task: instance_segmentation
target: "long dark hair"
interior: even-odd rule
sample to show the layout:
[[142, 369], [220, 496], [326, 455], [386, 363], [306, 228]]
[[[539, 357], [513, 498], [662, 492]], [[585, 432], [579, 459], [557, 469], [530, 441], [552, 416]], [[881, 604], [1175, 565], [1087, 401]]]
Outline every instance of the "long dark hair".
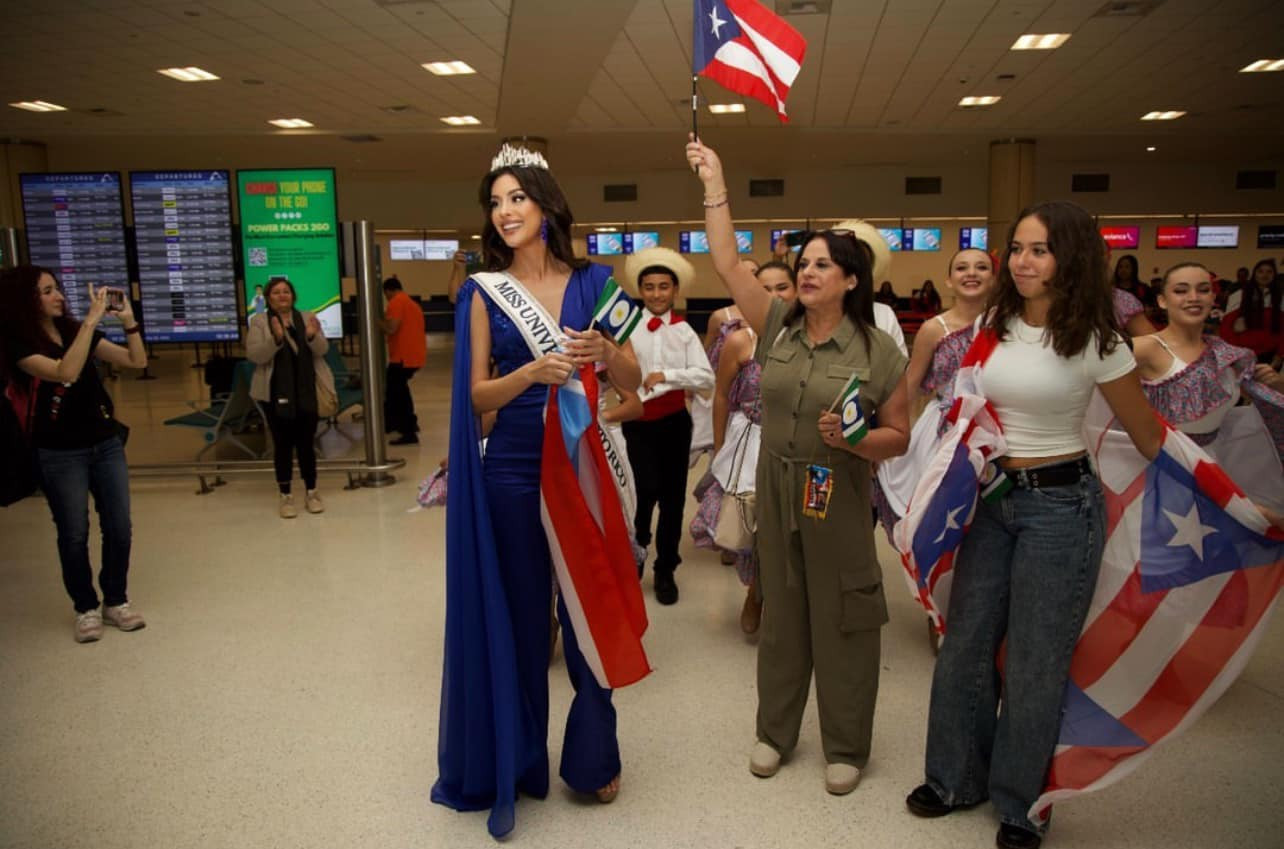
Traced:
[[[1139, 262], [1134, 255], [1126, 254], [1119, 257], [1115, 264], [1112, 277], [1112, 285], [1126, 290], [1133, 294], [1141, 286]], [[1128, 264], [1132, 272], [1131, 282], [1121, 285], [1119, 270], [1124, 264]]]
[[1098, 355], [1103, 357], [1113, 351], [1118, 343], [1118, 329], [1113, 316], [1113, 289], [1107, 270], [1106, 246], [1091, 216], [1081, 206], [1065, 201], [1051, 201], [1033, 205], [1021, 211], [1008, 231], [997, 286], [988, 304], [992, 309], [988, 323], [1001, 339], [1005, 338], [1010, 320], [1023, 314], [1024, 300], [1017, 289], [1010, 269], [1009, 258], [1016, 228], [1025, 218], [1036, 217], [1048, 229], [1047, 245], [1056, 262], [1054, 277], [1047, 285], [1051, 298], [1045, 333], [1057, 355], [1068, 358], [1081, 353], [1095, 340]]
[[1255, 263], [1248, 281], [1241, 288], [1241, 314], [1247, 329], [1263, 329], [1266, 325], [1264, 312], [1265, 306], [1262, 291], [1256, 280], [1257, 270], [1262, 267], [1269, 267], [1272, 271], [1272, 281], [1267, 287], [1271, 297], [1271, 303], [1269, 328], [1272, 333], [1279, 333], [1280, 327], [1281, 297], [1284, 297], [1284, 280], [1281, 280], [1275, 260], [1268, 257]]
[[547, 223], [547, 242], [549, 252], [557, 259], [571, 268], [581, 268], [588, 264], [588, 260], [575, 256], [571, 240], [573, 216], [565, 195], [548, 169], [531, 166], [505, 166], [488, 173], [482, 180], [479, 192], [479, 201], [485, 215], [482, 233], [483, 260], [487, 271], [498, 271], [508, 268], [513, 261], [513, 249], [507, 245], [494, 225], [491, 214], [491, 197], [493, 184], [501, 175], [508, 174], [514, 177], [522, 189], [541, 210]]
[[[59, 290], [63, 288], [56, 274], [50, 269], [33, 265], [21, 265], [0, 271], [0, 347], [0, 372], [9, 380], [26, 381], [26, 376], [16, 365], [13, 359], [15, 349], [58, 357], [59, 353], [56, 345], [42, 326], [43, 313], [39, 291], [40, 278], [46, 274], [51, 276]], [[67, 346], [80, 330], [81, 322], [65, 314], [52, 320]]]
[[[870, 247], [856, 238], [854, 234], [826, 230], [808, 233], [794, 261], [794, 279], [798, 278], [798, 268], [806, 248], [813, 240], [820, 239], [826, 243], [831, 259], [848, 275], [856, 276], [857, 285], [844, 294], [842, 303], [843, 311], [852, 321], [861, 335], [867, 351], [871, 350], [870, 328], [876, 328], [873, 306], [874, 302], [872, 276], [873, 253]], [[787, 325], [804, 316], [806, 308], [800, 301], [796, 301], [786, 319]]]

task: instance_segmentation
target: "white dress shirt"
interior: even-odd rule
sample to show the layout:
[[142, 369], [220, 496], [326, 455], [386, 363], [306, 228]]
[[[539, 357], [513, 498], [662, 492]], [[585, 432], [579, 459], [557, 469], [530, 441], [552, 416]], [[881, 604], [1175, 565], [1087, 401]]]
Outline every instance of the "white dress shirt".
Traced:
[[673, 322], [672, 311], [667, 311], [659, 318], [662, 324], [654, 330], [649, 329], [650, 319], [658, 317], [648, 311], [644, 315], [637, 329], [630, 337], [644, 379], [654, 372], [662, 372], [665, 380], [648, 391], [639, 387], [640, 398], [644, 402], [674, 390], [692, 391], [701, 393], [711, 391], [715, 383], [715, 377], [700, 338], [686, 321]]
[[876, 301], [873, 306], [876, 327], [888, 334], [895, 342], [903, 355], [909, 357], [902, 329], [893, 309], [886, 304]]

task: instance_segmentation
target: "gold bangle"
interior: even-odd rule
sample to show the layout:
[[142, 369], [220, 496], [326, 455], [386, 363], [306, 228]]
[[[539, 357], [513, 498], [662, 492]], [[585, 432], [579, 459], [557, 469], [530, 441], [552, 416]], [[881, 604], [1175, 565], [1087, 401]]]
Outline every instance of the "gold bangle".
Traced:
[[702, 205], [707, 209], [712, 209], [728, 205], [728, 199], [724, 196], [720, 201], [714, 202], [704, 201]]

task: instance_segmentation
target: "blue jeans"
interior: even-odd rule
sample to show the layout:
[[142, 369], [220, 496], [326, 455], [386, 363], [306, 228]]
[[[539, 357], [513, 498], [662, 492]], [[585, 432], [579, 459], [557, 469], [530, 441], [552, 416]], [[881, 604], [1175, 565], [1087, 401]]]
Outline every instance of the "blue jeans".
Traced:
[[[926, 754], [926, 780], [949, 805], [971, 805], [990, 798], [1002, 822], [1042, 833], [1047, 825], [1033, 823], [1026, 814], [1041, 792], [1059, 735], [1063, 700], [1071, 657], [1091, 600], [1104, 546], [1105, 512], [1101, 486], [1095, 477], [1085, 475], [1076, 484], [1038, 489], [1015, 488], [995, 504], [981, 504], [959, 552], [947, 615], [947, 630], [933, 676]], [[1001, 681], [995, 657], [1005, 638], [1007, 655]]]
[[37, 448], [42, 486], [57, 529], [57, 542], [64, 585], [78, 613], [98, 608], [99, 599], [94, 587], [89, 554], [88, 500], [91, 493], [99, 516], [102, 539], [102, 565], [99, 580], [105, 606], [113, 606], [127, 603], [127, 578], [131, 545], [130, 498], [125, 453], [119, 438], [114, 436], [88, 448], [68, 450]]

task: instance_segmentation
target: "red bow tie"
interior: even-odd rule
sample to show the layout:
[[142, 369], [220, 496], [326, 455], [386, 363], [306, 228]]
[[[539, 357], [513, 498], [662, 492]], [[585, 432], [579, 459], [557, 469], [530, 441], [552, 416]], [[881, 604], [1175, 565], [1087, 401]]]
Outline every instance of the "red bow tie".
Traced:
[[[654, 316], [649, 319], [647, 325], [647, 329], [652, 332], [654, 332], [664, 324], [662, 317]], [[675, 314], [670, 312], [670, 324], [675, 324], [681, 319]]]

